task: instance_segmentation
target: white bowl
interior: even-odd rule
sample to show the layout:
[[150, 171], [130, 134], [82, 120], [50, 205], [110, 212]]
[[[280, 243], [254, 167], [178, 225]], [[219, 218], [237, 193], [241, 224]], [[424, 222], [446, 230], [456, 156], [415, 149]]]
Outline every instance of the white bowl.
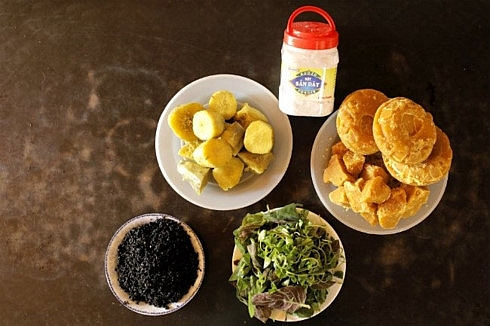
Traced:
[[375, 226], [370, 225], [361, 215], [331, 202], [328, 194], [336, 188], [335, 185], [323, 183], [323, 172], [330, 158], [330, 147], [341, 139], [337, 135], [336, 124], [336, 119], [338, 111], [336, 111], [328, 118], [319, 130], [312, 148], [310, 166], [311, 176], [317, 195], [327, 209], [333, 216], [346, 225], [351, 228], [364, 233], [383, 235], [398, 233], [409, 229], [420, 223], [429, 216], [439, 203], [444, 193], [447, 183], [448, 177], [447, 175], [440, 181], [428, 187], [430, 192], [428, 200], [415, 215], [410, 217], [401, 219], [397, 226], [392, 229], [383, 229], [379, 225]]
[[[160, 117], [156, 131], [155, 146], [157, 161], [164, 177], [171, 187], [182, 197], [193, 204], [206, 208], [216, 210], [229, 210], [242, 208], [255, 203], [270, 193], [280, 181], [286, 172], [292, 154], [292, 131], [288, 116], [280, 111], [277, 98], [267, 88], [252, 80], [241, 76], [224, 74], [205, 77], [197, 80], [184, 87], [170, 100]], [[261, 110], [268, 118], [274, 130], [275, 136], [275, 142], [273, 150], [274, 158], [268, 169], [262, 174], [248, 178], [235, 187], [227, 191], [223, 191], [215, 184], [209, 183], [200, 195], [193, 190], [188, 182], [184, 181], [177, 170], [177, 165], [181, 159], [177, 153], [182, 143], [173, 133], [168, 124], [167, 120], [170, 111], [177, 106], [191, 102], [207, 103], [211, 95], [217, 90], [228, 90], [234, 94], [238, 102], [247, 103]]]
[[[339, 245], [342, 253], [342, 258], [335, 270], [335, 271], [342, 272], [343, 280], [341, 283], [334, 283], [329, 289], [325, 301], [320, 305], [319, 310], [309, 317], [301, 317], [286, 313], [287, 312], [275, 309], [272, 312], [270, 319], [275, 321], [286, 322], [291, 322], [302, 321], [313, 317], [319, 314], [329, 307], [338, 295], [345, 280], [347, 261], [344, 247], [338, 235], [331, 225], [320, 216], [308, 210], [308, 214], [307, 218], [314, 224], [324, 226], [328, 235], [334, 239], [339, 241]], [[236, 268], [236, 262], [242, 258], [242, 255], [237, 246], [234, 246], [231, 264], [232, 274]], [[301, 210], [303, 208], [297, 208]]]
[[[153, 213], [138, 216], [131, 219], [125, 223], [115, 232], [108, 245], [105, 257], [105, 273], [108, 284], [112, 292], [119, 302], [127, 308], [140, 314], [154, 316], [169, 314], [185, 306], [195, 295], [199, 289], [202, 283], [204, 275], [205, 261], [203, 248], [197, 236], [194, 232], [187, 224], [172, 216], [164, 214]], [[198, 255], [198, 272], [196, 280], [187, 293], [177, 302], [171, 303], [168, 308], [155, 306], [144, 302], [136, 302], [130, 299], [129, 294], [122, 289], [118, 281], [118, 275], [116, 270], [118, 259], [118, 248], [125, 236], [130, 230], [142, 225], [149, 223], [161, 218], [170, 219], [180, 224], [188, 234], [194, 248]]]

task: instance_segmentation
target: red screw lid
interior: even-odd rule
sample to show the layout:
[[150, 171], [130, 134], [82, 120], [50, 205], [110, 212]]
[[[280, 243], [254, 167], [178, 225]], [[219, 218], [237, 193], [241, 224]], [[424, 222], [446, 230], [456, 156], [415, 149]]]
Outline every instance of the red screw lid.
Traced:
[[[304, 6], [295, 10], [288, 19], [287, 27], [284, 32], [284, 43], [298, 48], [309, 49], [314, 49], [318, 50], [334, 48], [338, 45], [338, 38], [339, 36], [333, 20], [327, 12], [320, 8], [313, 6]], [[312, 22], [308, 21], [304, 22], [294, 22], [294, 19], [303, 12], [315, 12], [322, 16], [328, 23], [318, 22]]]

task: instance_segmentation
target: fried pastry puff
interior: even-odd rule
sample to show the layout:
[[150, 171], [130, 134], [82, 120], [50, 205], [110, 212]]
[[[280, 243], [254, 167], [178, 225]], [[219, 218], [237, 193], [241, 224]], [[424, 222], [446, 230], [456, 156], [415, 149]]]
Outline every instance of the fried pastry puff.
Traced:
[[373, 136], [373, 120], [378, 107], [384, 102], [388, 100], [387, 96], [381, 92], [373, 89], [361, 89], [353, 92], [344, 99], [339, 108], [336, 123], [337, 131], [340, 138], [347, 148], [356, 153], [363, 155], [369, 155], [379, 151]]
[[422, 162], [428, 158], [432, 151], [436, 138], [436, 128], [431, 114], [418, 104], [407, 98], [401, 97], [397, 97], [389, 100], [380, 105], [375, 115], [373, 122], [373, 135], [376, 143], [383, 156], [388, 157], [392, 160], [400, 163], [409, 164], [414, 164]]
[[401, 182], [405, 184], [417, 186], [426, 186], [440, 181], [449, 171], [453, 155], [449, 140], [447, 136], [440, 128], [436, 127], [436, 141], [428, 158], [422, 162], [414, 164], [399, 163], [388, 156], [382, 156], [387, 169], [392, 176]]

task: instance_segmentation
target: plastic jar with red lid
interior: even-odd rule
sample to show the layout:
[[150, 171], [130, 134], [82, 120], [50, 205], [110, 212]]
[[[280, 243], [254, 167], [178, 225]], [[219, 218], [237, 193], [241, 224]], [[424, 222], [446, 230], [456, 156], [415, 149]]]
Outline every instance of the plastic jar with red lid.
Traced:
[[[282, 61], [281, 66], [281, 74], [279, 90], [279, 107], [285, 114], [296, 116], [325, 116], [331, 113], [334, 107], [334, 94], [339, 56], [337, 48], [339, 38], [334, 22], [328, 13], [322, 9], [314, 6], [304, 6], [295, 10], [290, 16], [285, 30], [281, 54]], [[328, 22], [305, 21], [295, 22], [296, 17], [305, 12], [313, 12], [322, 16]]]

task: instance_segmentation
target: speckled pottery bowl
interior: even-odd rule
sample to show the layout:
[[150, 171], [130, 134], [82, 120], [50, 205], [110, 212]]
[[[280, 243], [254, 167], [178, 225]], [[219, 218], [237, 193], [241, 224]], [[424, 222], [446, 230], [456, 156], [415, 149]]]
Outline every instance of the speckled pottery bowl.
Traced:
[[[202, 246], [197, 236], [194, 232], [187, 224], [172, 216], [164, 214], [153, 213], [135, 217], [129, 220], [125, 223], [115, 232], [108, 245], [105, 257], [105, 274], [109, 287], [114, 295], [121, 304], [127, 308], [140, 314], [153, 316], [169, 314], [185, 306], [195, 295], [203, 282], [205, 263], [204, 254]], [[141, 300], [135, 301], [127, 290], [123, 289], [120, 276], [118, 272], [120, 255], [119, 248], [130, 239], [129, 233], [143, 226], [146, 226], [145, 231], [155, 224], [151, 223], [164, 218], [167, 222], [174, 222], [173, 227], [181, 228], [189, 237], [189, 239], [183, 239], [190, 242], [197, 256], [197, 275], [194, 281], [190, 280], [191, 284], [187, 292], [181, 296], [181, 298], [175, 302], [171, 302], [163, 306], [151, 304]], [[175, 247], [175, 243], [165, 243], [165, 237], [162, 232], [162, 236], [156, 235], [160, 245], [168, 246], [167, 250], [174, 250], [178, 251], [179, 247]], [[148, 268], [141, 273], [143, 277], [148, 277], [147, 271], [152, 270]], [[134, 280], [138, 284], [141, 280]], [[133, 276], [139, 274], [133, 272]], [[129, 240], [135, 242], [134, 238]], [[186, 257], [181, 257], [181, 259], [186, 259]]]

